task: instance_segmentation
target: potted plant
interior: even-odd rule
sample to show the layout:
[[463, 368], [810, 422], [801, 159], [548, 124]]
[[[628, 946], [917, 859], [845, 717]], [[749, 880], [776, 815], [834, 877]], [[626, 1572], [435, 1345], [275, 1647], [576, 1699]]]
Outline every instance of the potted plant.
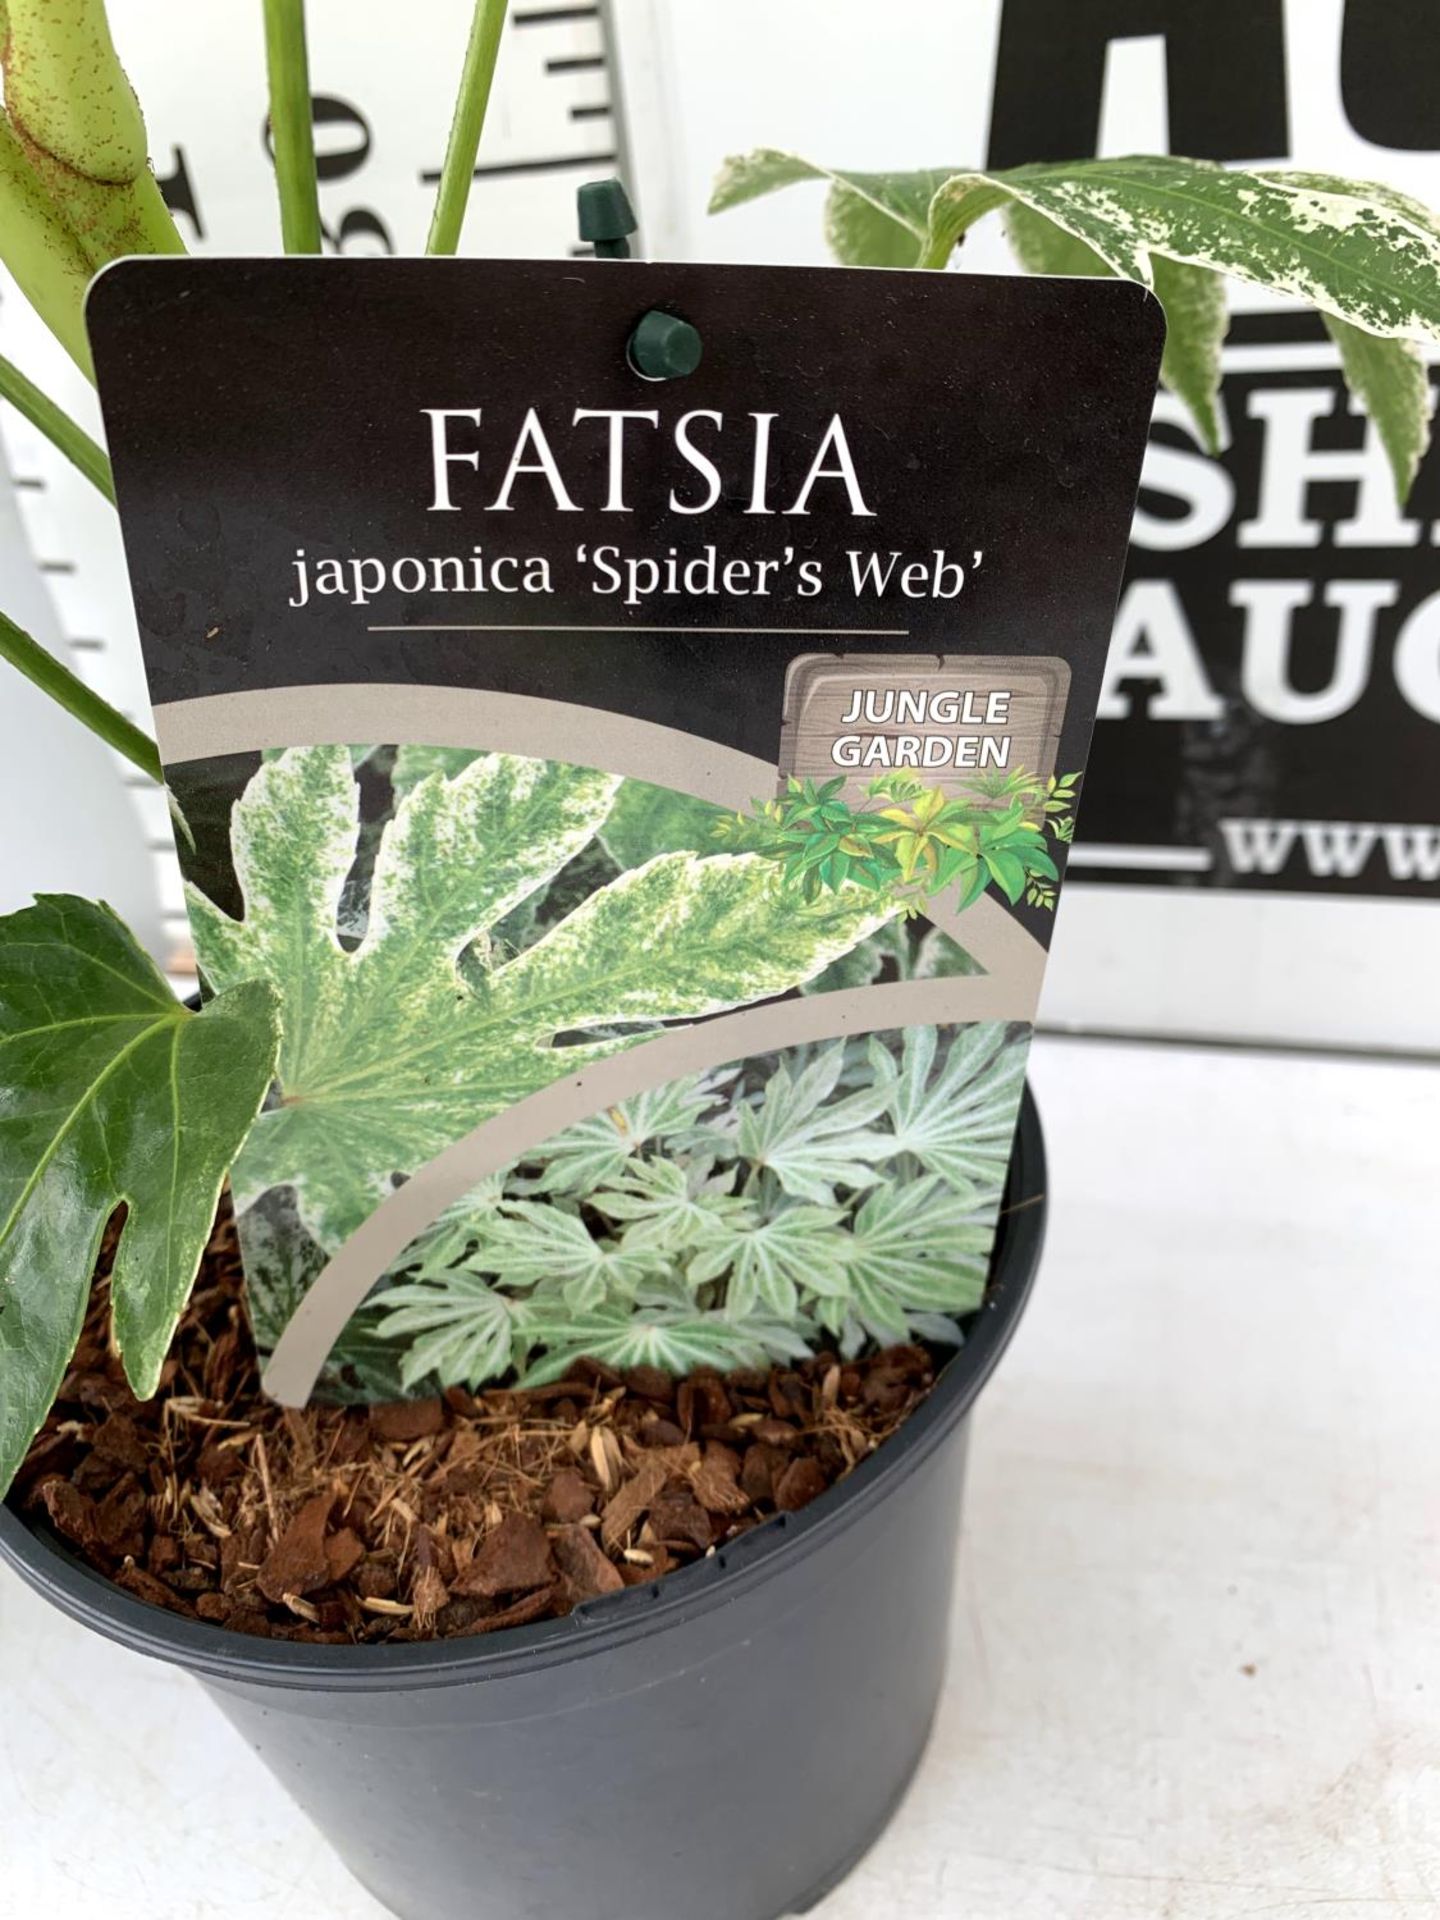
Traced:
[[[965, 953], [908, 914], [946, 894], [963, 913], [988, 892], [1047, 911], [1073, 821], [1074, 779], [998, 779], [963, 802], [890, 770], [858, 806], [804, 779], [748, 812], [681, 811], [639, 779], [601, 790], [573, 766], [401, 749], [289, 748], [250, 772], [226, 828], [236, 867], [266, 910], [238, 917], [209, 895], [193, 902], [208, 1003], [189, 1011], [103, 906], [51, 897], [0, 923], [0, 1423], [0, 1553], [59, 1606], [112, 1638], [193, 1671], [381, 1900], [400, 1913], [670, 1913], [755, 1920], [815, 1901], [879, 1831], [919, 1756], [939, 1685], [969, 1407], [1015, 1325], [1039, 1257], [1046, 1183], [1037, 1119], [1027, 1107], [1012, 1161], [1008, 1127], [1024, 1058], [1003, 1023], [811, 1044], [769, 1064], [679, 1076], [515, 1153], [423, 1232], [335, 1352], [326, 1403], [299, 1416], [265, 1403], [237, 1298], [234, 1229], [215, 1204], [235, 1167], [259, 1348], [274, 1347], [355, 1205], [341, 1178], [304, 1212], [264, 1168], [315, 1062], [278, 947], [280, 922], [315, 936], [315, 899], [283, 902], [265, 836], [286, 818], [312, 837], [298, 871], [326, 876], [340, 970], [372, 939], [372, 876], [399, 842], [417, 864], [506, 781], [527, 825], [524, 879], [455, 920], [441, 997], [510, 914], [571, 915], [560, 874], [593, 848], [586, 898], [665, 878], [719, 844], [759, 894], [793, 884], [750, 993], [803, 989], [829, 968], [900, 979], [967, 970]], [[1155, 160], [928, 176], [831, 175], [830, 234], [847, 262], [942, 267], [973, 218], [1006, 203], [1021, 262], [1042, 272], [1116, 274], [1154, 285], [1171, 319], [1164, 373], [1213, 437], [1226, 271], [1312, 298], [1338, 338], [1351, 384], [1377, 415], [1403, 493], [1428, 433], [1418, 338], [1440, 332], [1440, 235], [1430, 214], [1385, 189]], [[82, 366], [89, 363], [80, 305], [92, 273], [122, 254], [178, 250], [98, 0], [10, 0], [0, 143], [0, 244], [13, 274]], [[266, 4], [276, 162], [287, 251], [320, 250], [300, 7]], [[505, 8], [479, 0], [429, 250], [455, 250]], [[154, 778], [156, 747], [2, 619], [0, 651]], [[107, 493], [106, 457], [10, 366], [0, 386]], [[769, 153], [727, 168], [718, 205], [818, 172]], [[897, 1225], [883, 1199], [902, 1158], [909, 1210]], [[942, 1368], [935, 1345], [961, 1317], [965, 1342]], [[675, 1014], [705, 1013], [710, 982]]]

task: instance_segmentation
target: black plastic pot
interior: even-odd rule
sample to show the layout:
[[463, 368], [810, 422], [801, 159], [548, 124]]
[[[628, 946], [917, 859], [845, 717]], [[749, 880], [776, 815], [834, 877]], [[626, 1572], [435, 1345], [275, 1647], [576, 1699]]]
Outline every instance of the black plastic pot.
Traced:
[[1045, 1219], [1045, 1163], [1039, 1119], [1027, 1091], [986, 1307], [927, 1402], [877, 1454], [800, 1514], [779, 1517], [723, 1551], [660, 1582], [584, 1606], [568, 1618], [481, 1639], [382, 1648], [312, 1647], [232, 1635], [143, 1604], [85, 1566], [55, 1537], [0, 1509], [0, 1555], [63, 1611], [127, 1647], [189, 1670], [378, 1899], [407, 1920], [760, 1920], [807, 1910], [847, 1872], [883, 1828], [921, 1758], [943, 1676], [970, 1407], [1016, 1326], [1039, 1260]]

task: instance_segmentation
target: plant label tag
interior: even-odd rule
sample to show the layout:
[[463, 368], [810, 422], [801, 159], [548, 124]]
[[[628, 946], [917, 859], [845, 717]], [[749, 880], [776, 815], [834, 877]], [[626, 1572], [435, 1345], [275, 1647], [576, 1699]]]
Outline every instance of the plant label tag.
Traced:
[[444, 1386], [559, 1379], [581, 1357], [688, 1373], [917, 1339], [954, 1343], [983, 1297], [1046, 953], [1075, 821], [1161, 347], [1159, 306], [1135, 285], [928, 273], [594, 263], [192, 259], [121, 263], [97, 282], [89, 319], [158, 736], [176, 811], [197, 969], [207, 993], [266, 978], [283, 999], [281, 1072], [232, 1175], [250, 1311], [273, 1395], [387, 1399]]

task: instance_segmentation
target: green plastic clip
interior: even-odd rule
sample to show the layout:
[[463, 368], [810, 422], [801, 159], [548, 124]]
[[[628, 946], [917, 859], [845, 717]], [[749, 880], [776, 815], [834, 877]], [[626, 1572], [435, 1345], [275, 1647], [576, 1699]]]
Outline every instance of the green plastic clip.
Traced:
[[631, 257], [630, 236], [638, 230], [638, 221], [623, 183], [617, 176], [580, 185], [577, 195], [579, 232], [581, 240], [593, 244], [595, 257], [605, 259], [627, 259]]
[[655, 309], [644, 313], [631, 336], [628, 349], [630, 361], [635, 370], [649, 380], [664, 380], [687, 376], [694, 372], [702, 356], [701, 336], [693, 325], [677, 315]]

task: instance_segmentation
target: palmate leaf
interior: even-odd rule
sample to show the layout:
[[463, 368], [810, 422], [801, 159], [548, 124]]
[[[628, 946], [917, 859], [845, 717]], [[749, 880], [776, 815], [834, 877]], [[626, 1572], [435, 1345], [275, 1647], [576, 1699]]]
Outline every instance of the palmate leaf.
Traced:
[[467, 1264], [511, 1289], [527, 1289], [545, 1283], [556, 1286], [570, 1308], [585, 1311], [608, 1299], [633, 1299], [644, 1280], [663, 1271], [663, 1261], [653, 1247], [615, 1245], [596, 1238], [582, 1219], [558, 1204], [508, 1200], [487, 1225], [482, 1242]]
[[588, 1204], [609, 1221], [623, 1224], [623, 1248], [627, 1253], [645, 1251], [652, 1256], [678, 1256], [702, 1242], [713, 1229], [751, 1217], [750, 1203], [733, 1193], [737, 1169], [714, 1176], [710, 1159], [700, 1159], [684, 1164], [672, 1158], [635, 1160], [624, 1174], [624, 1187], [602, 1190], [593, 1195]]
[[[808, 1345], [828, 1338], [853, 1353], [868, 1339], [960, 1338], [955, 1317], [975, 1304], [1000, 1199], [1018, 1099], [1026, 1028], [993, 1023], [979, 1026], [924, 1027], [803, 1047], [653, 1089], [608, 1111], [594, 1161], [584, 1126], [570, 1129], [484, 1181], [415, 1242], [374, 1304], [384, 1338], [418, 1345], [406, 1362], [408, 1381], [479, 1384], [481, 1365], [503, 1372], [501, 1354], [529, 1359], [532, 1377], [554, 1378], [598, 1339], [614, 1364], [681, 1364], [747, 1364], [731, 1336], [773, 1347], [755, 1328], [783, 1326]], [[789, 1193], [776, 1167], [789, 1148], [805, 1191], [823, 1163], [825, 1205]], [[564, 1199], [514, 1204], [548, 1185], [548, 1161], [572, 1154]], [[578, 1275], [604, 1277], [604, 1295], [579, 1308], [565, 1296]], [[617, 1137], [627, 1142], [618, 1173], [590, 1185], [571, 1182], [587, 1166], [612, 1165]], [[813, 1129], [828, 1111], [844, 1122], [833, 1135]]]
[[208, 1236], [225, 1170], [264, 1098], [277, 1059], [276, 994], [263, 983], [239, 984], [196, 1016], [179, 1004], [165, 980], [109, 908], [67, 896], [43, 896], [34, 906], [0, 920], [0, 1448], [0, 1493], [8, 1485], [56, 1393], [79, 1337], [102, 1233], [116, 1207], [127, 1207], [112, 1274], [113, 1327], [128, 1379], [141, 1398], [152, 1394]]
[[393, 1287], [384, 1294], [379, 1331], [385, 1338], [406, 1344], [400, 1367], [401, 1385], [410, 1390], [434, 1375], [446, 1384], [461, 1384], [473, 1389], [505, 1373], [511, 1365], [515, 1328], [514, 1301], [494, 1288], [482, 1275], [461, 1268], [446, 1276], [443, 1286], [417, 1281]]
[[882, 1084], [860, 1089], [840, 1099], [833, 1098], [845, 1060], [845, 1043], [837, 1042], [825, 1048], [795, 1077], [783, 1061], [771, 1076], [759, 1101], [739, 1113], [738, 1152], [755, 1166], [773, 1172], [787, 1192], [825, 1208], [834, 1205], [836, 1185], [857, 1189], [868, 1187], [878, 1177], [874, 1166], [894, 1151], [888, 1139], [870, 1126], [884, 1106], [887, 1091]]
[[[261, 976], [280, 988], [284, 1010], [278, 1098], [256, 1123], [233, 1173], [240, 1208], [274, 1186], [293, 1184], [306, 1228], [328, 1252], [339, 1245], [403, 1177], [489, 1117], [628, 1041], [603, 1034], [617, 1024], [701, 1016], [796, 987], [883, 923], [893, 908], [853, 889], [804, 908], [783, 895], [775, 866], [758, 856], [667, 854], [603, 887], [523, 953], [486, 968], [487, 929], [570, 861], [607, 816], [617, 780], [597, 771], [495, 753], [476, 757], [451, 779], [435, 770], [411, 785], [379, 842], [364, 940], [350, 952], [335, 937], [338, 900], [357, 845], [357, 791], [345, 747], [292, 748], [256, 773], [232, 813], [232, 847], [246, 912], [236, 921], [190, 888], [191, 915], [200, 967], [212, 987]], [[456, 963], [471, 952], [463, 979]]]
[[974, 1310], [983, 1296], [993, 1235], [993, 1209], [982, 1209], [934, 1176], [911, 1183], [884, 1183], [866, 1195], [856, 1215], [847, 1249], [845, 1303], [848, 1312], [872, 1338], [884, 1341], [908, 1338], [908, 1313], [914, 1311], [954, 1316]]
[[839, 1224], [845, 1217], [841, 1208], [796, 1204], [763, 1219], [758, 1217], [708, 1222], [698, 1251], [687, 1268], [687, 1279], [697, 1286], [727, 1275], [725, 1311], [731, 1318], [745, 1320], [759, 1311], [782, 1322], [793, 1323], [801, 1296], [844, 1292], [846, 1236]]
[[538, 1353], [521, 1369], [520, 1386], [537, 1386], [564, 1378], [577, 1361], [586, 1357], [620, 1369], [648, 1365], [678, 1377], [704, 1366], [723, 1371], [803, 1358], [806, 1342], [794, 1326], [759, 1316], [741, 1322], [716, 1309], [613, 1305], [582, 1314], [569, 1313], [556, 1301], [525, 1302], [516, 1310], [517, 1346], [527, 1340]]
[[871, 1039], [869, 1053], [889, 1125], [888, 1152], [913, 1154], [927, 1173], [939, 1175], [949, 1188], [973, 1207], [997, 1204], [1010, 1157], [1028, 1048], [1004, 1022], [979, 1023], [956, 1030], [936, 1072], [937, 1029], [923, 1025], [904, 1032], [899, 1062], [881, 1040]]
[[661, 1136], [685, 1135], [719, 1099], [714, 1078], [692, 1076], [646, 1090], [615, 1107], [608, 1108], [573, 1125], [547, 1144], [540, 1172], [523, 1183], [523, 1190], [560, 1196], [587, 1193], [625, 1176], [637, 1153]]
[[[1228, 275], [1305, 301], [1353, 330], [1382, 339], [1417, 341], [1440, 338], [1440, 220], [1421, 203], [1384, 185], [1304, 172], [1256, 172], [1167, 156], [1140, 156], [1030, 165], [999, 172], [956, 171], [932, 189], [935, 173], [856, 175], [815, 167], [790, 154], [765, 149], [725, 163], [711, 199], [714, 212], [803, 179], [821, 179], [866, 205], [866, 221], [848, 227], [847, 263], [943, 266], [975, 221], [996, 210], [1019, 206], [1031, 216], [1019, 229], [1041, 271], [1086, 271], [1086, 255], [1039, 239], [1043, 220], [1089, 251], [1107, 271], [1150, 287], [1165, 301], [1172, 330], [1166, 377], [1206, 425], [1210, 364], [1218, 344], [1215, 288], [1199, 275]], [[1344, 373], [1364, 405], [1375, 391], [1385, 395], [1386, 419], [1376, 415], [1398, 479], [1410, 469], [1409, 447], [1428, 443], [1428, 406], [1413, 377], [1413, 356], [1381, 353], [1368, 366], [1342, 342]]]

